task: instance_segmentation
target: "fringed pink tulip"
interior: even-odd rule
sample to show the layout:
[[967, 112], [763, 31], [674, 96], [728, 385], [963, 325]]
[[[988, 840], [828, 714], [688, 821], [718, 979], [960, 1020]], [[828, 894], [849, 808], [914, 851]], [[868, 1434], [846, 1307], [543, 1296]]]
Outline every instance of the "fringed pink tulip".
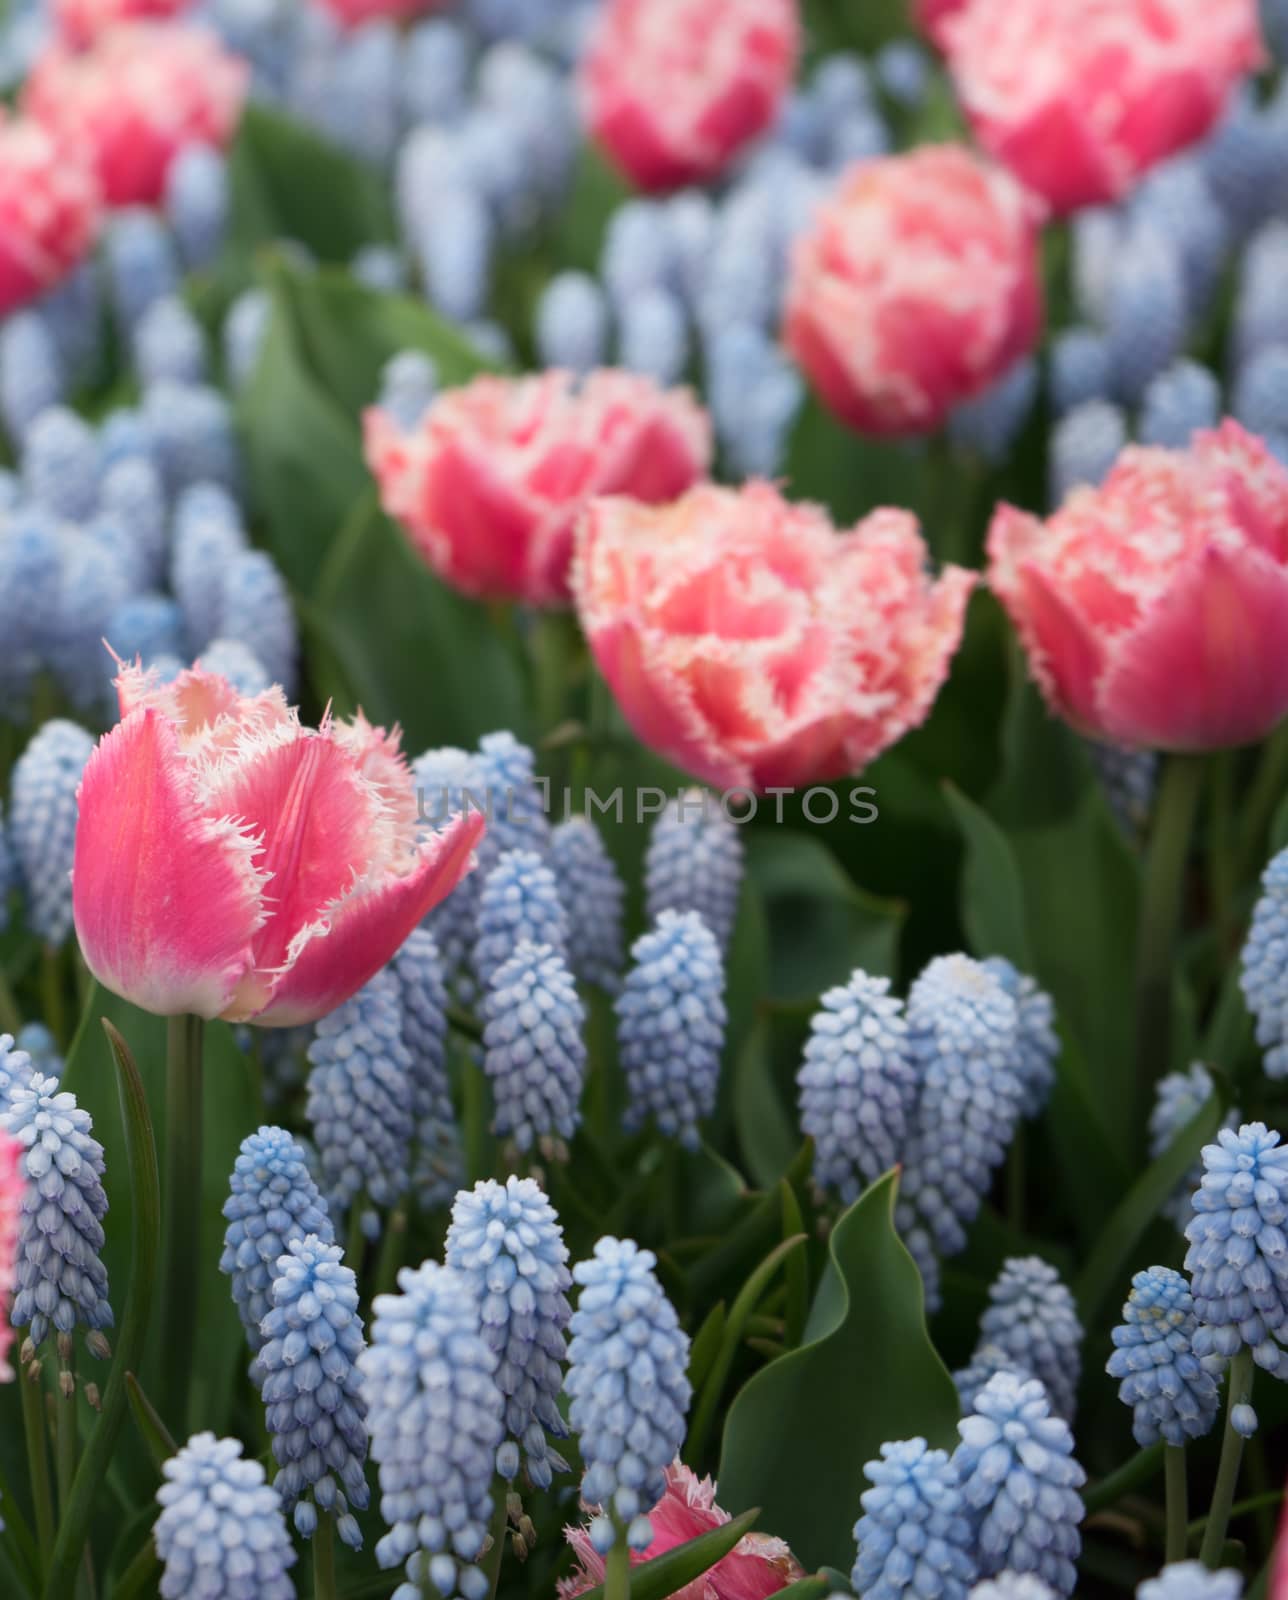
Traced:
[[[717, 1564], [673, 1594], [673, 1600], [764, 1600], [804, 1577], [804, 1571], [782, 1539], [753, 1532], [744, 1536]], [[730, 1522], [730, 1515], [715, 1503], [716, 1487], [710, 1478], [699, 1479], [690, 1469], [677, 1461], [666, 1472], [666, 1488], [662, 1499], [648, 1512], [654, 1538], [645, 1551], [631, 1553], [632, 1564], [648, 1561]], [[558, 1600], [572, 1600], [605, 1582], [605, 1559], [594, 1550], [586, 1527], [578, 1526], [564, 1530], [578, 1558], [578, 1571], [558, 1583]]]
[[662, 190], [716, 178], [742, 148], [773, 125], [794, 76], [801, 41], [796, 0], [607, 0], [580, 69], [584, 111], [590, 133], [611, 160], [636, 184], [647, 190]]
[[819, 507], [789, 503], [768, 483], [752, 482], [737, 491], [708, 485], [696, 488], [673, 506], [654, 510], [620, 498], [593, 501], [580, 526], [573, 584], [580, 620], [596, 660], [636, 735], [678, 767], [722, 789], [793, 787], [855, 773], [927, 716], [959, 642], [974, 575], [952, 567], [935, 583], [925, 573], [927, 550], [910, 513], [881, 509], [840, 537]]
[[673, 499], [706, 474], [712, 451], [710, 422], [687, 390], [663, 390], [643, 376], [605, 368], [580, 381], [562, 370], [516, 379], [482, 376], [467, 386], [443, 392], [409, 432], [384, 410], [372, 409], [365, 416], [366, 455], [386, 512], [403, 525], [421, 556], [445, 582], [472, 596], [520, 600], [539, 607], [566, 603], [575, 519], [594, 495], [623, 494], [651, 504]]
[[386, 19], [398, 20], [443, 7], [447, 0], [320, 0], [321, 6], [346, 28], [354, 28], [371, 21]]
[[189, 8], [194, 0], [56, 0], [54, 11], [60, 36], [75, 48], [85, 48], [94, 42], [98, 36], [118, 23], [140, 20], [170, 20]]
[[248, 64], [225, 50], [213, 34], [202, 28], [135, 21], [114, 27], [100, 37], [91, 50], [77, 54], [61, 46], [49, 50], [35, 66], [24, 90], [24, 108], [48, 129], [58, 146], [73, 159], [87, 161], [97, 174], [105, 199], [113, 206], [156, 203], [161, 199], [170, 162], [191, 143], [226, 144], [237, 124], [249, 77]]
[[904, 436], [932, 431], [943, 423], [952, 408], [987, 388], [1033, 346], [1040, 330], [1041, 306], [1037, 237], [1040, 209], [1008, 175], [956, 146], [927, 146], [910, 153], [855, 165], [794, 247], [784, 320], [786, 341], [827, 405], [859, 433]]
[[372, 727], [360, 716], [351, 724], [325, 721], [319, 730], [303, 728], [278, 687], [245, 699], [226, 680], [194, 668], [166, 686], [134, 666], [117, 678], [122, 721], [100, 741], [86, 768], [81, 785], [72, 889], [77, 933], [88, 968], [106, 987], [149, 1011], [286, 1026], [312, 1021], [336, 1008], [386, 963], [428, 911], [445, 898], [468, 870], [484, 821], [476, 812], [457, 819], [439, 834], [420, 840], [412, 779], [395, 735]]
[[1263, 59], [1255, 0], [971, 0], [940, 30], [958, 95], [980, 144], [1060, 213], [1119, 198], [1152, 166], [1204, 135], [1216, 122], [1235, 83]]
[[1100, 489], [1079, 488], [1047, 522], [1005, 504], [996, 511], [988, 539], [990, 581], [1020, 633], [1033, 674], [1052, 709], [1086, 734], [1124, 746], [1195, 752], [1259, 740], [1288, 712], [1288, 474], [1259, 441], [1229, 420], [1218, 431], [1196, 434], [1188, 450], [1128, 448]]
[[29, 119], [6, 120], [0, 107], [0, 315], [4, 315], [54, 286], [85, 258], [94, 242], [100, 215], [98, 186], [91, 170], [83, 164], [67, 158], [41, 126]]
[[916, 25], [925, 36], [942, 48], [944, 43], [946, 25], [949, 19], [963, 10], [969, 0], [914, 0], [913, 8]]
[[7, 1358], [15, 1336], [9, 1318], [16, 1280], [21, 1205], [24, 1191], [20, 1162], [23, 1151], [21, 1144], [6, 1133], [0, 1132], [0, 1381], [10, 1381], [15, 1376]]

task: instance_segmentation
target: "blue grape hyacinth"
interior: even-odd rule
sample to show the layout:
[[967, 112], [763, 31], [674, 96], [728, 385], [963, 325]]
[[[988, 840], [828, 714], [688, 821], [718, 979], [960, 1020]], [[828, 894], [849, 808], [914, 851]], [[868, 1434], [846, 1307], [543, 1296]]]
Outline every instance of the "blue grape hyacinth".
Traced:
[[574, 982], [561, 954], [549, 946], [524, 941], [495, 973], [483, 1001], [484, 1043], [483, 1068], [492, 1084], [496, 1113], [493, 1127], [500, 1136], [512, 1138], [521, 1152], [539, 1148], [547, 1157], [566, 1159], [568, 1143], [580, 1123], [580, 1103], [586, 1068], [585, 1013]]
[[1201, 1561], [1194, 1560], [1174, 1563], [1163, 1568], [1158, 1575], [1141, 1583], [1136, 1590], [1136, 1600], [1240, 1600], [1244, 1587], [1242, 1574], [1232, 1569], [1209, 1570]]
[[285, 1129], [264, 1125], [243, 1140], [230, 1178], [230, 1193], [221, 1210], [228, 1222], [219, 1267], [230, 1276], [232, 1294], [252, 1352], [257, 1352], [262, 1342], [261, 1324], [270, 1309], [272, 1284], [277, 1265], [291, 1243], [310, 1235], [330, 1244], [334, 1236], [332, 1224], [319, 1190], [308, 1169], [305, 1152]]
[[1080, 1372], [1083, 1333], [1072, 1294], [1051, 1265], [1037, 1257], [1009, 1258], [989, 1290], [989, 1304], [980, 1321], [980, 1343], [1005, 1352], [1011, 1369], [1039, 1378], [1045, 1387], [1054, 1412], [1068, 1421], [1072, 1421]]
[[24, 1047], [16, 1044], [13, 1035], [0, 1032], [0, 1116], [6, 1115], [11, 1108], [15, 1093], [30, 1082], [36, 1070], [30, 1055]]
[[656, 922], [662, 911], [696, 911], [719, 941], [722, 951], [729, 950], [744, 870], [742, 842], [736, 825], [727, 817], [712, 796], [697, 788], [671, 800], [652, 827], [644, 865], [647, 921]]
[[567, 921], [553, 871], [536, 851], [516, 849], [503, 854], [485, 878], [478, 898], [477, 931], [472, 956], [474, 974], [480, 986], [485, 989], [523, 941], [545, 945], [564, 955], [567, 948]]
[[[1202, 1062], [1194, 1062], [1185, 1070], [1167, 1074], [1157, 1082], [1148, 1127], [1150, 1160], [1156, 1160], [1169, 1148], [1180, 1133], [1203, 1108], [1214, 1092], [1214, 1082], [1208, 1069]], [[1191, 1214], [1191, 1198], [1203, 1176], [1203, 1164], [1200, 1156], [1162, 1209], [1182, 1232]], [[1222, 1125], [1233, 1130], [1243, 1119], [1237, 1110], [1230, 1110]]]
[[288, 1572], [296, 1559], [276, 1490], [266, 1482], [264, 1470], [258, 1461], [242, 1459], [242, 1442], [232, 1438], [218, 1439], [209, 1431], [196, 1434], [161, 1468], [165, 1481], [156, 1494], [161, 1511], [154, 1528], [155, 1546], [163, 1567], [159, 1590], [164, 1600], [209, 1600], [237, 1596], [265, 1600], [294, 1600], [295, 1589]]
[[504, 1396], [506, 1441], [498, 1452], [498, 1470], [509, 1479], [517, 1474], [522, 1448], [524, 1468], [535, 1487], [549, 1488], [554, 1470], [566, 1470], [566, 1464], [549, 1446], [547, 1435], [563, 1439], [569, 1433], [558, 1406], [566, 1354], [565, 1333], [572, 1313], [567, 1294], [572, 1282], [562, 1230], [554, 1208], [534, 1179], [511, 1176], [502, 1184], [488, 1179], [457, 1195], [445, 1244], [445, 1262], [469, 1283], [478, 1305], [482, 1337], [499, 1358], [495, 1379]]
[[317, 1512], [334, 1516], [339, 1537], [354, 1550], [362, 1547], [361, 1533], [349, 1507], [364, 1509], [370, 1497], [363, 1470], [367, 1452], [366, 1409], [357, 1363], [365, 1345], [356, 1278], [337, 1245], [311, 1234], [291, 1241], [273, 1271], [270, 1308], [261, 1325], [262, 1344], [254, 1368], [266, 1410], [266, 1423], [279, 1469], [273, 1482], [286, 1511], [293, 1510], [296, 1529], [307, 1538], [317, 1529]]
[[856, 971], [845, 985], [826, 990], [810, 1025], [810, 1032], [797, 1078], [802, 1133], [814, 1140], [814, 1181], [849, 1206], [863, 1188], [901, 1160], [917, 1095], [918, 1078], [909, 1049], [902, 1001], [889, 993], [891, 982]]
[[1198, 1325], [1189, 1284], [1178, 1271], [1156, 1266], [1135, 1274], [1123, 1314], [1124, 1321], [1111, 1332], [1114, 1348], [1105, 1370], [1119, 1380], [1119, 1399], [1133, 1408], [1133, 1435], [1142, 1448], [1163, 1439], [1169, 1446], [1183, 1446], [1188, 1439], [1205, 1436], [1214, 1425], [1219, 1407], [1219, 1394], [1213, 1368], [1221, 1363], [1198, 1358], [1193, 1347]]
[[503, 854], [512, 850], [531, 851], [544, 860], [550, 845], [550, 828], [543, 791], [536, 777], [534, 752], [511, 733], [502, 729], [480, 739], [474, 762], [472, 793], [476, 806], [484, 807], [489, 827], [479, 847], [480, 871], [489, 872]]
[[1071, 1596], [1076, 1582], [1076, 1563], [1081, 1547], [1079, 1527], [1085, 1513], [1080, 1491], [1086, 1475], [1073, 1457], [1073, 1437], [1065, 1420], [1050, 1415], [1049, 1402], [1042, 1382], [999, 1372], [977, 1396], [973, 1413], [957, 1424], [960, 1440], [952, 1458], [975, 1531], [975, 1546], [983, 1578], [1005, 1571], [1034, 1573], [1061, 1596]]
[[[569, 1421], [579, 1439], [584, 1469], [582, 1499], [628, 1529], [633, 1544], [651, 1539], [645, 1513], [661, 1499], [665, 1486], [664, 1474], [683, 1444], [691, 1389], [686, 1373], [690, 1346], [672, 1306], [653, 1273], [656, 1257], [630, 1240], [601, 1237], [591, 1258], [576, 1265], [572, 1276], [581, 1288], [570, 1326], [569, 1365], [565, 1388], [570, 1398]], [[592, 1538], [605, 1539], [605, 1529], [592, 1523]]]
[[567, 919], [569, 964], [577, 978], [613, 993], [617, 989], [624, 960], [622, 920], [625, 889], [617, 869], [605, 847], [600, 832], [586, 816], [572, 816], [554, 827], [551, 836], [550, 862]]
[[853, 1531], [859, 1547], [851, 1578], [856, 1593], [866, 1600], [964, 1600], [977, 1571], [973, 1550], [973, 1532], [953, 1463], [946, 1450], [930, 1449], [923, 1437], [882, 1444], [879, 1459], [867, 1463], [863, 1469], [872, 1486], [859, 1497], [864, 1511]]
[[724, 999], [724, 969], [717, 939], [697, 912], [663, 911], [652, 931], [641, 936], [631, 948], [632, 965], [615, 1002], [620, 1062], [630, 1097], [625, 1118], [627, 1129], [637, 1129], [651, 1116], [662, 1132], [690, 1149], [698, 1147], [698, 1123], [715, 1108], [727, 1015]]
[[108, 1344], [100, 1331], [113, 1325], [106, 1270], [100, 1257], [105, 1238], [102, 1224], [108, 1205], [102, 1182], [104, 1161], [102, 1145], [93, 1137], [90, 1114], [78, 1106], [74, 1094], [60, 1090], [57, 1079], [34, 1075], [13, 1083], [0, 1124], [22, 1147], [20, 1171], [26, 1182], [21, 1208], [15, 1295], [9, 1315], [13, 1328], [27, 1327], [32, 1344], [38, 1347], [50, 1332], [69, 1335], [78, 1323], [88, 1330], [87, 1344], [93, 1354], [105, 1357]]
[[1046, 1107], [1055, 1083], [1055, 1064], [1060, 1052], [1060, 1041], [1055, 1029], [1055, 1007], [1050, 995], [1031, 977], [1018, 971], [1011, 962], [1002, 957], [989, 957], [983, 964], [1001, 983], [1016, 1005], [1018, 1026], [1017, 1067], [1022, 1089], [1022, 1115], [1029, 1120], [1039, 1116]]
[[1288, 848], [1273, 857], [1261, 879], [1261, 889], [1242, 954], [1241, 988], [1257, 1024], [1256, 1039], [1265, 1052], [1263, 1066], [1269, 1078], [1288, 1078]]
[[402, 1037], [411, 1057], [413, 1138], [412, 1183], [421, 1205], [429, 1210], [449, 1204], [464, 1178], [464, 1158], [452, 1100], [447, 1064], [447, 996], [442, 959], [433, 936], [424, 927], [413, 930], [389, 966], [400, 988]]
[[26, 893], [28, 922], [31, 930], [49, 946], [61, 945], [73, 929], [71, 876], [78, 811], [76, 795], [86, 762], [94, 750], [94, 738], [76, 723], [54, 718], [38, 730], [13, 768], [8, 836], [20, 869]]
[[1052, 429], [1049, 448], [1049, 496], [1053, 506], [1058, 506], [1074, 488], [1084, 485], [1099, 486], [1129, 441], [1127, 417], [1120, 407], [1107, 400], [1091, 399], [1078, 405], [1067, 412]]
[[968, 1600], [1056, 1600], [1054, 1592], [1049, 1585], [1032, 1573], [1018, 1573], [1006, 1571], [975, 1585], [969, 1592]]
[[976, 1398], [998, 1372], [1008, 1372], [1020, 1379], [1034, 1376], [1015, 1364], [1008, 1352], [993, 1344], [982, 1342], [976, 1348], [967, 1366], [954, 1372], [953, 1376], [963, 1412], [967, 1414], [974, 1410]]
[[370, 1344], [358, 1360], [368, 1405], [371, 1454], [379, 1466], [381, 1513], [390, 1529], [375, 1547], [382, 1569], [406, 1563], [407, 1582], [395, 1589], [394, 1600], [421, 1600], [421, 1580], [428, 1577], [445, 1600], [483, 1600], [490, 1588], [475, 1564], [485, 1545], [492, 1508], [492, 1486], [497, 1448], [504, 1437], [504, 1397], [495, 1377], [499, 1360], [482, 1335], [478, 1307], [468, 1281], [452, 1269], [428, 1261], [418, 1269], [404, 1268], [398, 1273], [398, 1293], [375, 1297]]

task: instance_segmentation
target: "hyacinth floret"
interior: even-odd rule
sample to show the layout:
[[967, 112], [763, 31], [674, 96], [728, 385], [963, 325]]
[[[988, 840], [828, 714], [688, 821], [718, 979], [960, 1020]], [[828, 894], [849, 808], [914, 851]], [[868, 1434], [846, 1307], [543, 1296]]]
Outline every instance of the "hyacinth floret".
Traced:
[[260, 1326], [270, 1309], [273, 1278], [279, 1262], [292, 1243], [311, 1234], [327, 1245], [334, 1239], [333, 1227], [324, 1202], [308, 1168], [305, 1152], [285, 1129], [264, 1125], [243, 1140], [230, 1177], [230, 1193], [221, 1210], [228, 1223], [219, 1266], [231, 1279], [231, 1292], [253, 1353], [263, 1344]]
[[512, 1448], [498, 1452], [498, 1469], [509, 1478], [517, 1471], [521, 1446], [528, 1477], [537, 1488], [549, 1488], [554, 1470], [566, 1470], [566, 1463], [550, 1448], [547, 1437], [566, 1438], [568, 1430], [558, 1406], [567, 1351], [565, 1334], [572, 1313], [567, 1294], [573, 1280], [567, 1266], [568, 1253], [557, 1214], [535, 1179], [511, 1176], [502, 1184], [488, 1179], [457, 1195], [445, 1247], [445, 1262], [468, 1282], [477, 1303], [482, 1337], [499, 1359], [495, 1379], [505, 1398], [505, 1431]]
[[1114, 1348], [1105, 1370], [1119, 1381], [1119, 1398], [1133, 1408], [1133, 1435], [1142, 1448], [1161, 1440], [1179, 1448], [1189, 1439], [1205, 1436], [1212, 1428], [1220, 1405], [1214, 1368], [1219, 1369], [1220, 1360], [1201, 1360], [1193, 1350], [1198, 1327], [1190, 1285], [1178, 1271], [1157, 1266], [1135, 1273], [1121, 1323], [1111, 1332]]
[[549, 1157], [563, 1157], [580, 1121], [579, 1108], [586, 1068], [585, 1011], [562, 955], [551, 947], [522, 941], [493, 977], [483, 1002], [484, 1070], [491, 1081], [496, 1109], [495, 1132], [513, 1139], [521, 1152], [537, 1147]]
[[867, 1463], [863, 1469], [872, 1486], [859, 1497], [864, 1512], [853, 1529], [859, 1551], [850, 1577], [856, 1592], [868, 1600], [904, 1600], [912, 1595], [943, 1600], [964, 1600], [977, 1573], [973, 1550], [973, 1531], [951, 1458], [945, 1450], [930, 1449], [923, 1437], [882, 1444], [879, 1459]]
[[909, 1049], [902, 1000], [890, 994], [890, 980], [870, 976], [858, 969], [845, 984], [825, 991], [813, 1019], [797, 1078], [802, 1132], [814, 1140], [814, 1180], [823, 1189], [836, 1194], [848, 1206], [862, 1189], [901, 1160], [917, 1096], [918, 1078]]
[[273, 1484], [303, 1537], [316, 1531], [318, 1511], [334, 1516], [339, 1537], [353, 1549], [361, 1548], [362, 1536], [349, 1508], [365, 1509], [369, 1496], [363, 1468], [367, 1452], [366, 1409], [357, 1363], [365, 1345], [356, 1278], [338, 1245], [312, 1234], [291, 1241], [273, 1269], [270, 1309], [261, 1324], [262, 1343], [255, 1366], [278, 1470]]

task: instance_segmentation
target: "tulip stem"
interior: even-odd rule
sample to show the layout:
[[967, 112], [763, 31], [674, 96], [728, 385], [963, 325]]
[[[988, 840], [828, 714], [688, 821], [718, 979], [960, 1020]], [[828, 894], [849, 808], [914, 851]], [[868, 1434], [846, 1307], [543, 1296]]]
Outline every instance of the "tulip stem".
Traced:
[[202, 1181], [202, 1145], [203, 1022], [199, 1017], [187, 1015], [168, 1018], [164, 1164], [163, 1209], [161, 1375], [158, 1396], [159, 1411], [176, 1437], [187, 1438], [187, 1402], [197, 1318], [200, 1246], [200, 1204]]
[[1155, 812], [1146, 865], [1137, 941], [1136, 998], [1136, 1092], [1143, 1109], [1150, 1099], [1154, 1085], [1170, 1064], [1173, 965], [1183, 902], [1185, 873], [1205, 767], [1203, 756], [1174, 753], [1166, 757]]
[[1185, 1447], [1166, 1444], [1164, 1448], [1166, 1519], [1165, 1559], [1168, 1564], [1184, 1560], [1186, 1555], [1188, 1526], [1188, 1500]]
[[1235, 1429], [1231, 1420], [1237, 1406], [1247, 1404], [1250, 1399], [1254, 1374], [1252, 1353], [1245, 1345], [1231, 1360], [1227, 1385], [1227, 1414], [1218, 1471], [1200, 1551], [1200, 1561], [1212, 1571], [1219, 1566], [1224, 1545], [1242, 1458], [1244, 1439]]

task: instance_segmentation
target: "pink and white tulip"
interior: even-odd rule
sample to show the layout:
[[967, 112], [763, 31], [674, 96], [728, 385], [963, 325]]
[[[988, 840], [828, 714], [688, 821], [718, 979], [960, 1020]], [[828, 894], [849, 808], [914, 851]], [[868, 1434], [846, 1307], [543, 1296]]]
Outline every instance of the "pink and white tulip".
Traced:
[[1202, 137], [1217, 121], [1236, 82], [1264, 59], [1254, 0], [977, 0], [972, 0], [938, 29], [960, 100], [980, 144], [1060, 213], [1120, 198], [1149, 168]]
[[790, 503], [769, 483], [751, 482], [739, 490], [700, 485], [672, 506], [653, 509], [622, 498], [593, 501], [580, 525], [573, 588], [580, 620], [597, 663], [639, 739], [685, 771], [718, 787], [760, 789], [820, 782], [858, 771], [928, 715], [960, 640], [973, 574], [950, 566], [936, 583], [926, 573], [927, 552], [913, 515], [897, 510], [879, 510], [839, 536], [820, 507]]
[[566, 603], [575, 523], [584, 506], [596, 495], [621, 494], [649, 503], [670, 501], [706, 474], [712, 454], [711, 426], [688, 390], [663, 390], [646, 377], [606, 368], [581, 380], [561, 370], [517, 379], [484, 376], [463, 387], [444, 391], [409, 431], [380, 408], [366, 412], [365, 452], [386, 512], [402, 524], [420, 555], [444, 581], [466, 594], [546, 606]]
[[6, 119], [0, 108], [0, 316], [52, 289], [87, 256], [94, 242], [100, 218], [99, 190], [93, 172], [85, 165], [67, 157], [41, 125], [27, 118]]
[[1271, 732], [1288, 710], [1288, 473], [1258, 440], [1229, 420], [1219, 430], [1196, 434], [1188, 450], [1128, 448], [1099, 489], [1078, 488], [1046, 523], [1007, 504], [998, 508], [988, 536], [989, 579], [1019, 632], [1034, 677], [1052, 709], [1086, 734], [1121, 745], [1177, 751], [1199, 751], [1253, 742]]
[[83, 54], [56, 45], [37, 62], [26, 84], [23, 101], [25, 110], [42, 124], [69, 159], [86, 163], [96, 172], [105, 200], [112, 206], [157, 203], [162, 197], [171, 161], [191, 143], [225, 145], [236, 127], [250, 75], [246, 62], [226, 51], [214, 35], [203, 28], [134, 21], [110, 28]]
[[475, 812], [455, 819], [439, 834], [421, 839], [412, 780], [397, 739], [361, 718], [305, 729], [277, 686], [248, 699], [218, 676], [193, 668], [165, 686], [137, 667], [123, 667], [117, 681], [122, 720], [99, 742], [82, 779], [73, 878], [74, 921], [86, 964], [107, 988], [149, 1011], [285, 1026], [311, 1022], [341, 1004], [386, 963], [417, 924], [469, 871], [484, 819]]
[[11, 1381], [15, 1374], [7, 1358], [15, 1335], [9, 1319], [16, 1282], [21, 1207], [25, 1186], [20, 1167], [23, 1146], [8, 1134], [0, 1131], [0, 1381]]
[[933, 146], [852, 167], [796, 245], [790, 269], [785, 318], [785, 340], [827, 405], [859, 433], [906, 436], [936, 430], [955, 406], [983, 391], [1033, 346], [1040, 332], [1041, 304], [1037, 235], [1041, 209], [1004, 171], [979, 160], [961, 146]]
[[[744, 1536], [722, 1559], [695, 1580], [674, 1592], [673, 1600], [766, 1600], [806, 1575], [784, 1540], [753, 1532]], [[667, 1469], [664, 1497], [648, 1512], [654, 1539], [644, 1551], [631, 1553], [632, 1564], [650, 1560], [730, 1522], [730, 1514], [715, 1503], [716, 1487], [710, 1478], [699, 1479], [689, 1468], [677, 1462]], [[578, 1557], [578, 1571], [558, 1584], [558, 1600], [572, 1600], [605, 1581], [605, 1560], [594, 1549], [585, 1526], [567, 1527], [566, 1536]]]
[[950, 18], [962, 11], [969, 0], [914, 0], [913, 9], [915, 22], [920, 31], [935, 44], [943, 48], [946, 25]]
[[194, 0], [56, 0], [54, 11], [58, 30], [62, 38], [75, 48], [86, 48], [101, 34], [118, 23], [139, 20], [171, 20], [187, 9]]
[[586, 126], [612, 162], [642, 189], [664, 190], [716, 178], [742, 148], [773, 125], [794, 76], [800, 48], [800, 24], [795, 0], [607, 0], [580, 69]]

